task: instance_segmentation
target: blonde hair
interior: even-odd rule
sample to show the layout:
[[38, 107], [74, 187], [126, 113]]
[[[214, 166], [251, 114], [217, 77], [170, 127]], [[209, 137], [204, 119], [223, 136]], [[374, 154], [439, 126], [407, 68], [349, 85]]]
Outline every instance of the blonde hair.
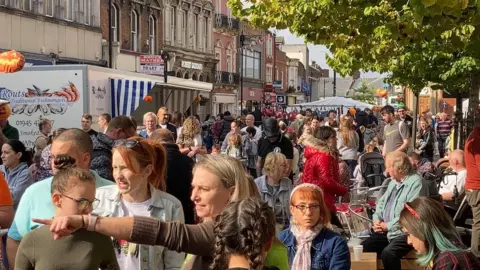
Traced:
[[242, 140], [240, 135], [238, 134], [232, 134], [231, 136], [230, 134], [228, 141], [228, 145], [230, 145], [236, 147], [240, 146], [241, 144], [241, 140]]
[[353, 121], [349, 120], [345, 120], [340, 123], [340, 132], [343, 140], [343, 144], [348, 147], [353, 146], [351, 145], [355, 130], [354, 132], [352, 129], [353, 125]]
[[284, 154], [271, 152], [266, 156], [264, 166], [264, 170], [266, 175], [269, 175], [273, 173], [278, 169], [281, 164], [286, 164], [286, 158]]
[[253, 196], [253, 188], [251, 187], [253, 180], [247, 174], [241, 163], [237, 159], [227, 156], [219, 156], [205, 155], [202, 160], [199, 161], [194, 168], [193, 172], [194, 174], [197, 168], [202, 168], [217, 176], [220, 180], [224, 188], [231, 189], [229, 188], [235, 188], [231, 198], [231, 201], [239, 200]]
[[143, 117], [143, 121], [145, 125], [145, 121], [148, 120], [146, 119], [150, 117], [156, 122], [154, 123], [158, 123], [158, 119], [157, 115], [152, 112], [148, 112], [144, 114]]

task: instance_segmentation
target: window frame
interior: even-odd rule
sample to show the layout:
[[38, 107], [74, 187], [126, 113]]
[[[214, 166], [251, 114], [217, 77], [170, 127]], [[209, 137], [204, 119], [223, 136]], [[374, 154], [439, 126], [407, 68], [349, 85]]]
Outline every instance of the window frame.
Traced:
[[156, 24], [156, 18], [152, 15], [150, 15], [149, 18], [149, 23], [148, 28], [149, 34], [148, 32], [149, 38], [149, 52], [151, 55], [155, 55], [156, 53], [156, 33], [157, 29]]
[[120, 41], [119, 40], [120, 33], [119, 32], [120, 28], [119, 27], [119, 10], [115, 4], [112, 4], [112, 22], [113, 40], [111, 41], [116, 42]]
[[136, 52], [138, 51], [138, 47], [139, 33], [138, 34], [139, 26], [139, 17], [137, 12], [135, 11], [137, 10], [132, 10], [130, 14], [130, 32], [131, 46], [131, 50]]
[[[243, 77], [253, 79], [261, 80], [262, 76], [261, 75], [262, 70], [261, 63], [261, 52], [248, 50], [246, 49], [242, 49], [244, 50], [243, 55]], [[249, 70], [249, 66], [251, 62], [251, 70]]]
[[[54, 0], [45, 0], [44, 5], [44, 10], [45, 16], [50, 17], [54, 17], [55, 11], [55, 5]], [[52, 11], [51, 12], [51, 14], [48, 14], [48, 10]], [[49, 5], [50, 3], [50, 7], [49, 9]]]

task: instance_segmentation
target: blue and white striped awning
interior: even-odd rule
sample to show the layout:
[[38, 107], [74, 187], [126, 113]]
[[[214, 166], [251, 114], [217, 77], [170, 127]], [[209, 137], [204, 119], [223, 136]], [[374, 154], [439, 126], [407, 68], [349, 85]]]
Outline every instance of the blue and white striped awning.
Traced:
[[148, 81], [135, 80], [121, 79], [110, 79], [111, 86], [112, 108], [112, 117], [120, 116], [121, 115], [126, 116], [130, 116], [136, 109], [139, 105], [142, 100], [147, 96], [148, 92], [152, 89], [156, 82]]

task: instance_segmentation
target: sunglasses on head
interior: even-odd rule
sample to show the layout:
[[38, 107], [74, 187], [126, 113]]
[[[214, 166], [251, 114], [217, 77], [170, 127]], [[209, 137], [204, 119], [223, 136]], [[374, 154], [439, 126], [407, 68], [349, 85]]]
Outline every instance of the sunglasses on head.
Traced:
[[113, 147], [114, 148], [121, 146], [124, 146], [128, 148], [133, 148], [139, 144], [139, 141], [131, 139], [119, 139], [114, 142]]

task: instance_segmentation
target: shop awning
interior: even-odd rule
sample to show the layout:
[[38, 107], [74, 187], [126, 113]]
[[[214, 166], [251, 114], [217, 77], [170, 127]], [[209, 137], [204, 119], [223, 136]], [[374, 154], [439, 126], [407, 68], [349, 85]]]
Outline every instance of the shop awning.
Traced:
[[138, 80], [118, 79], [112, 79], [111, 77], [110, 81], [111, 85], [112, 113], [112, 117], [121, 116], [119, 115], [130, 116], [134, 112], [139, 105], [142, 100], [146, 97], [155, 84], [155, 82], [149, 81]]

